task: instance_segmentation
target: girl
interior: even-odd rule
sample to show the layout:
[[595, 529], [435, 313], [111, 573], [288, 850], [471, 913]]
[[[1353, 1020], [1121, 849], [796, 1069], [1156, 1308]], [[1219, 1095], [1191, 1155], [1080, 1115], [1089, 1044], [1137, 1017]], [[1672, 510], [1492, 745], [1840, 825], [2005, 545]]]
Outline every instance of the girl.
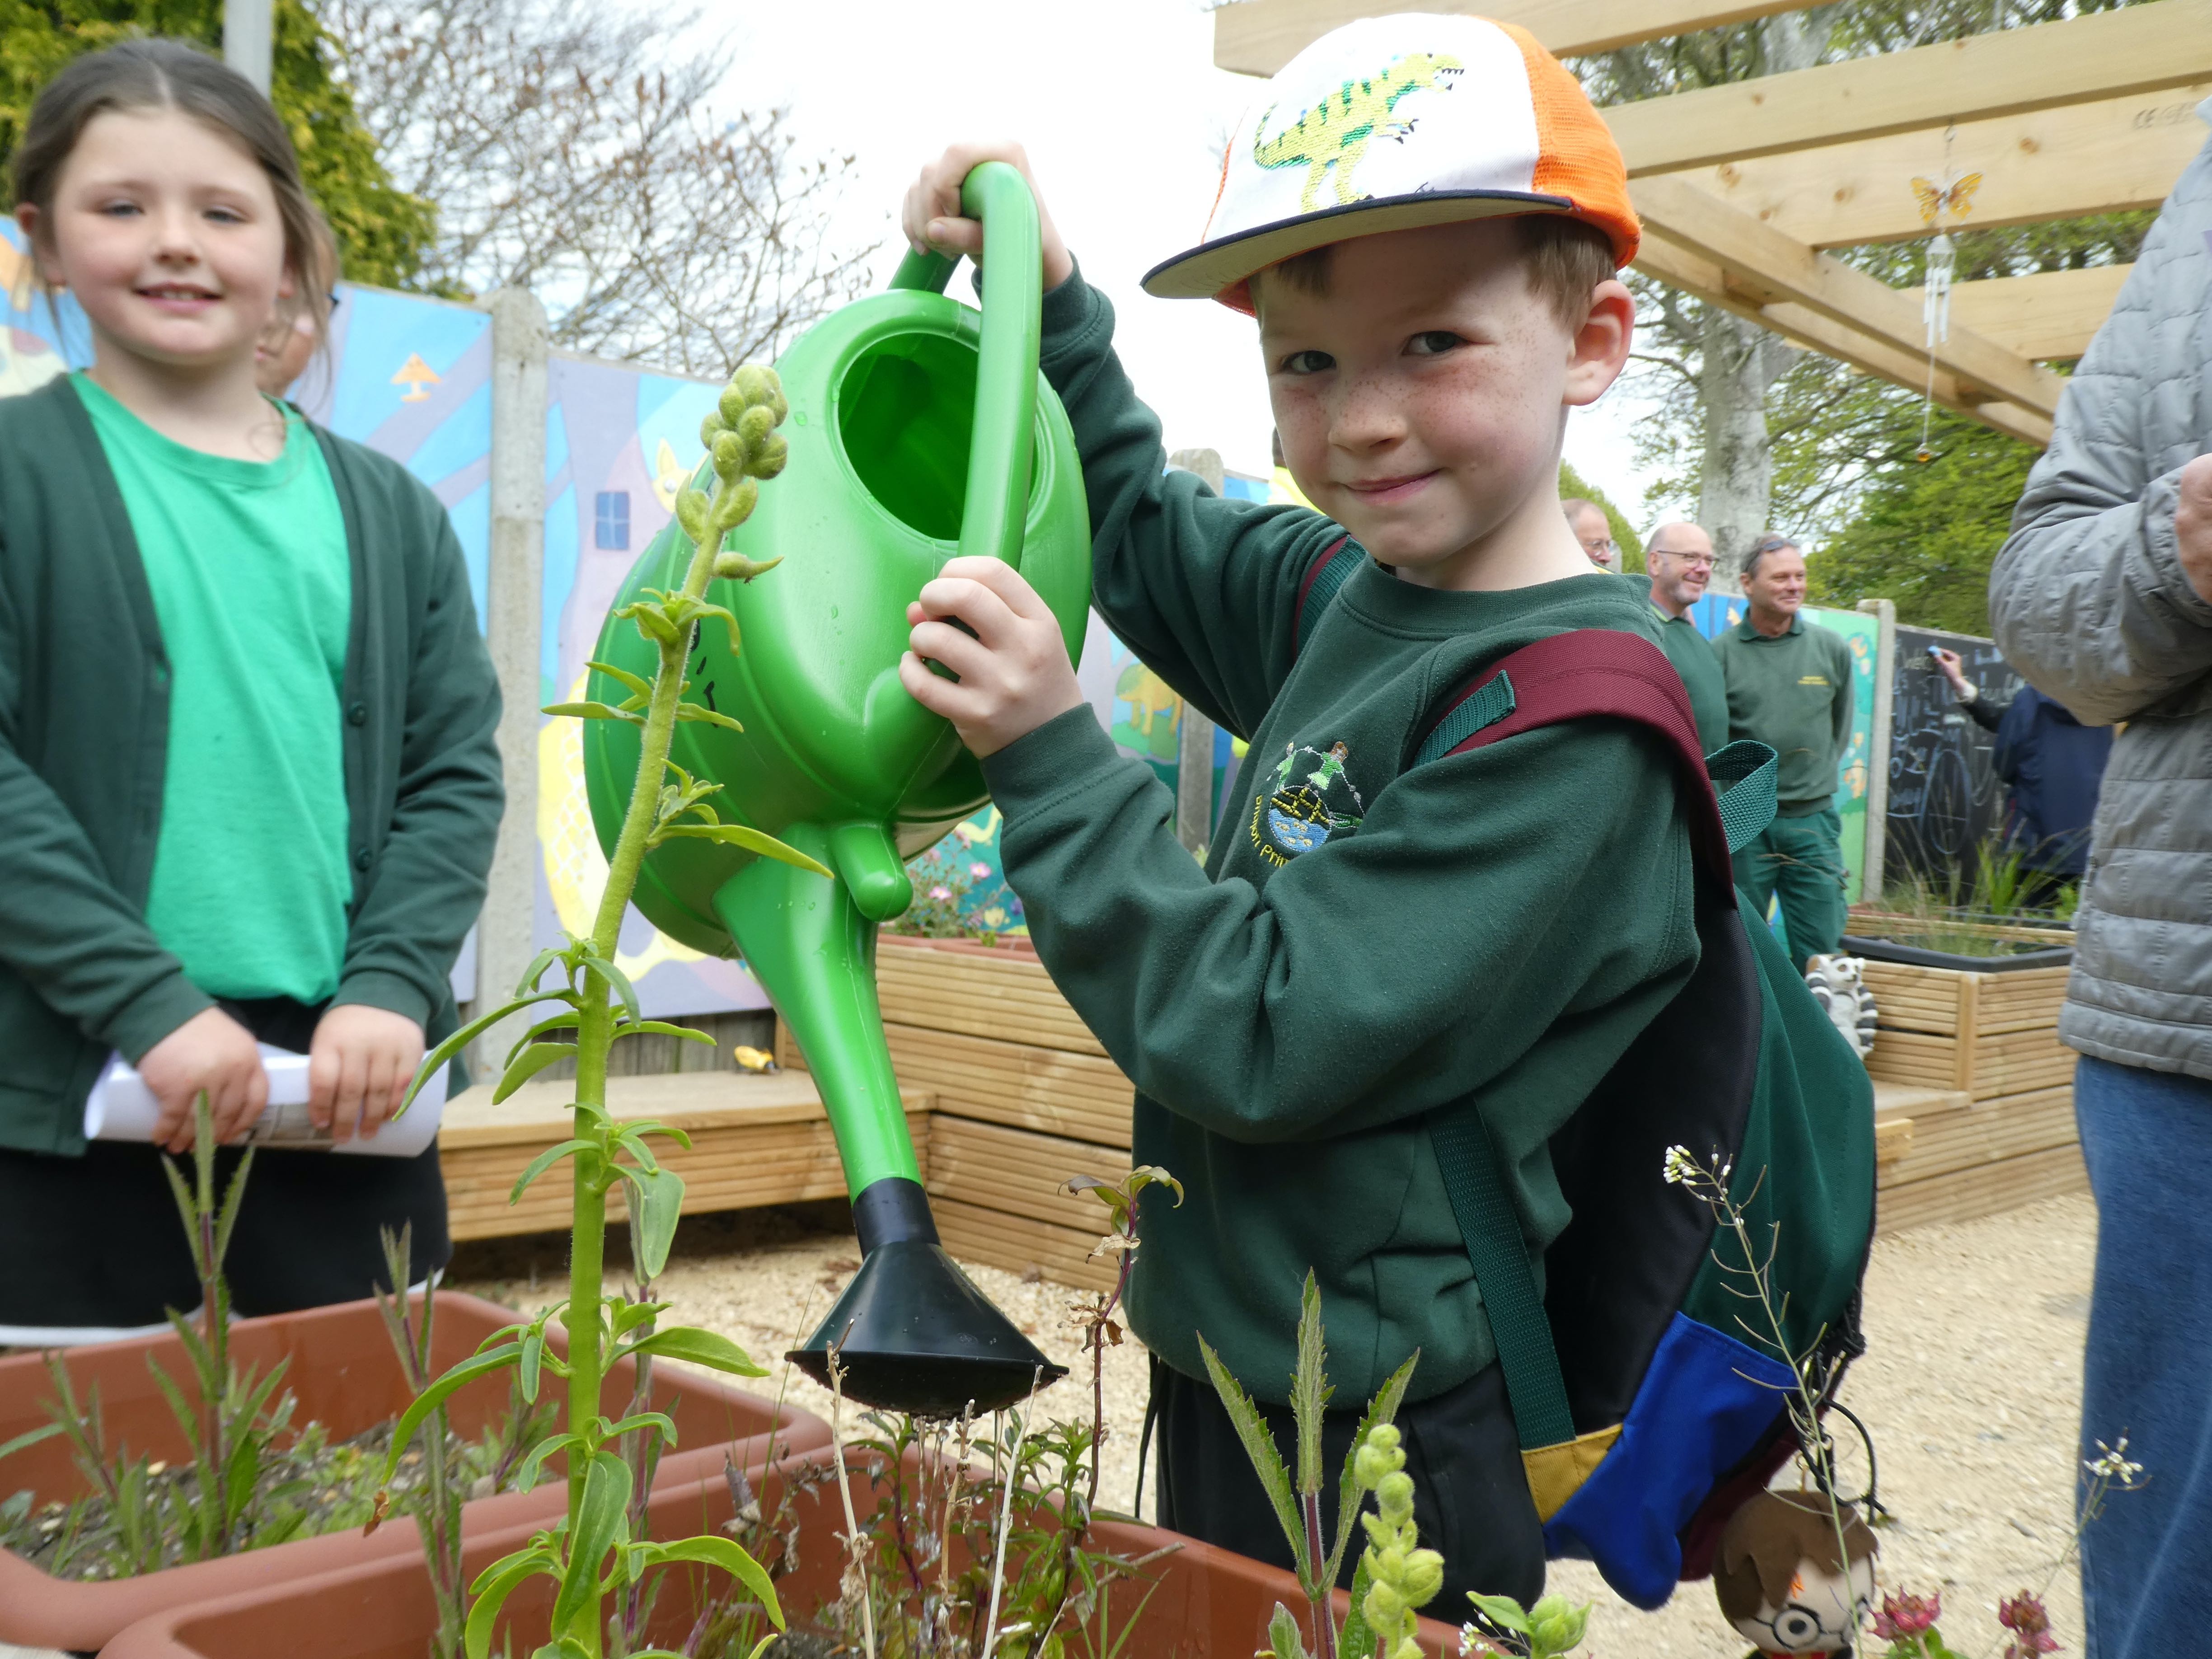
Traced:
[[[243, 1133], [266, 1101], [257, 1040], [310, 1054], [313, 1116], [337, 1135], [373, 1134], [394, 1108], [425, 1047], [453, 1028], [449, 969], [482, 898], [502, 798], [494, 733], [499, 700], [454, 536], [435, 497], [396, 463], [326, 433], [256, 389], [255, 345], [282, 308], [324, 323], [329, 283], [290, 139], [271, 106], [240, 76], [183, 43], [135, 41], [75, 61], [40, 94], [15, 154], [16, 211], [45, 283], [76, 296], [94, 338], [94, 367], [0, 404], [0, 1340], [65, 1341], [151, 1324], [198, 1298], [156, 1146], [83, 1140], [84, 1099], [112, 1050], [137, 1066], [164, 1109], [157, 1140], [174, 1152], [191, 1144], [194, 1097], [206, 1092], [219, 1139]], [[365, 1296], [380, 1274], [379, 1226], [412, 1222], [415, 1276], [449, 1254], [435, 1147], [413, 1160], [264, 1151], [249, 1183], [227, 1262], [238, 1310], [261, 1314]]]

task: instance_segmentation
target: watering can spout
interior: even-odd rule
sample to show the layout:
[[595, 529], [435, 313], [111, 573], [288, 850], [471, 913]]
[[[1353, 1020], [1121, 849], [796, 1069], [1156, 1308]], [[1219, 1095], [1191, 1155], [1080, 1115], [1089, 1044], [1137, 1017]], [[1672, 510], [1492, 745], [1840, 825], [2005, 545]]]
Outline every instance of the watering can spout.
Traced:
[[791, 825], [783, 839], [837, 871], [832, 881], [775, 860], [757, 860], [722, 884], [714, 908], [805, 1054], [837, 1139], [863, 1258], [860, 1270], [812, 1338], [788, 1357], [825, 1387], [835, 1359], [844, 1394], [864, 1404], [933, 1416], [1000, 1409], [1064, 1374], [981, 1294], [941, 1247], [920, 1177], [881, 1020], [873, 974], [878, 919], [902, 911], [911, 891], [906, 872], [881, 824]]

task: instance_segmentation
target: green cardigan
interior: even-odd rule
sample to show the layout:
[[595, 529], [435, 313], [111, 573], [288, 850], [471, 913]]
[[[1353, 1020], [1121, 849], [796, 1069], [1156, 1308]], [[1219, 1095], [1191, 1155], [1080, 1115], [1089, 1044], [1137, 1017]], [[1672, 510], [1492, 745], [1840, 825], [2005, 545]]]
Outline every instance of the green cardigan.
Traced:
[[[123, 500], [81, 400], [64, 376], [28, 395], [0, 400], [0, 1146], [37, 1152], [81, 1154], [82, 1100], [111, 1049], [133, 1060], [211, 1003], [148, 929], [143, 916], [160, 826], [168, 734], [169, 671], [147, 580]], [[344, 684], [344, 763], [356, 885], [337, 1000], [386, 1008], [423, 1023], [433, 1042], [454, 1028], [450, 966], [480, 908], [504, 798], [495, 732], [501, 708], [495, 673], [474, 613], [461, 551], [440, 501], [398, 463], [315, 427], [338, 495], [351, 552], [352, 608]]]

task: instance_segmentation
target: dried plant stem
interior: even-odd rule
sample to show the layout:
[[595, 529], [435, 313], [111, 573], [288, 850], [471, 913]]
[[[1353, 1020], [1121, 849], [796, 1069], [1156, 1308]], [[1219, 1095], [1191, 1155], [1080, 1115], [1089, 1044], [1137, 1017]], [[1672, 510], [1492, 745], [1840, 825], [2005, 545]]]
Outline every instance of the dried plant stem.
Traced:
[[852, 1499], [842, 1425], [842, 1382], [843, 1372], [837, 1348], [833, 1345], [829, 1352], [829, 1367], [834, 1412], [830, 1422], [833, 1451], [838, 1472], [838, 1487], [846, 1520], [846, 1541], [848, 1556], [848, 1575], [857, 1574], [866, 1659], [876, 1659], [876, 1640], [872, 1612], [872, 1591], [869, 1583], [863, 1540]]
[[1042, 1385], [1042, 1367], [1034, 1373], [1032, 1389], [1015, 1422], [1016, 1432], [1008, 1469], [1002, 1485], [1001, 1508], [995, 1543], [991, 1594], [984, 1643], [979, 1659], [990, 1659], [995, 1650], [997, 1627], [1005, 1577], [1006, 1557], [1010, 1528], [1013, 1491], [1019, 1480], [1020, 1453], [1034, 1410], [1036, 1396]]

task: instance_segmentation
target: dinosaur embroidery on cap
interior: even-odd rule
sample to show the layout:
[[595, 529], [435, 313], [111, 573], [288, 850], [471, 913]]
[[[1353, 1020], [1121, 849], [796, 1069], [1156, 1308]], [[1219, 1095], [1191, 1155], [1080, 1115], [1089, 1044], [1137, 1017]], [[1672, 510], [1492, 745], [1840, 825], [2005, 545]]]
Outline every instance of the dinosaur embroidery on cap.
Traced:
[[1337, 831], [1358, 828], [1362, 820], [1364, 803], [1345, 772], [1349, 746], [1339, 740], [1322, 750], [1290, 742], [1276, 767], [1273, 790], [1255, 796], [1249, 832], [1254, 844], [1267, 860], [1279, 866], [1297, 855], [1319, 847]]
[[1401, 142], [1413, 130], [1414, 119], [1398, 120], [1394, 113], [1399, 102], [1417, 91], [1448, 91], [1464, 67], [1460, 59], [1446, 55], [1414, 52], [1393, 59], [1377, 76], [1346, 81], [1272, 139], [1261, 138], [1274, 109], [1266, 111], [1254, 126], [1253, 159], [1261, 167], [1273, 169], [1304, 165], [1310, 169], [1301, 196], [1301, 210], [1314, 211], [1322, 182], [1334, 167], [1336, 203], [1340, 206], [1358, 200], [1352, 178], [1370, 143], [1379, 136]]

